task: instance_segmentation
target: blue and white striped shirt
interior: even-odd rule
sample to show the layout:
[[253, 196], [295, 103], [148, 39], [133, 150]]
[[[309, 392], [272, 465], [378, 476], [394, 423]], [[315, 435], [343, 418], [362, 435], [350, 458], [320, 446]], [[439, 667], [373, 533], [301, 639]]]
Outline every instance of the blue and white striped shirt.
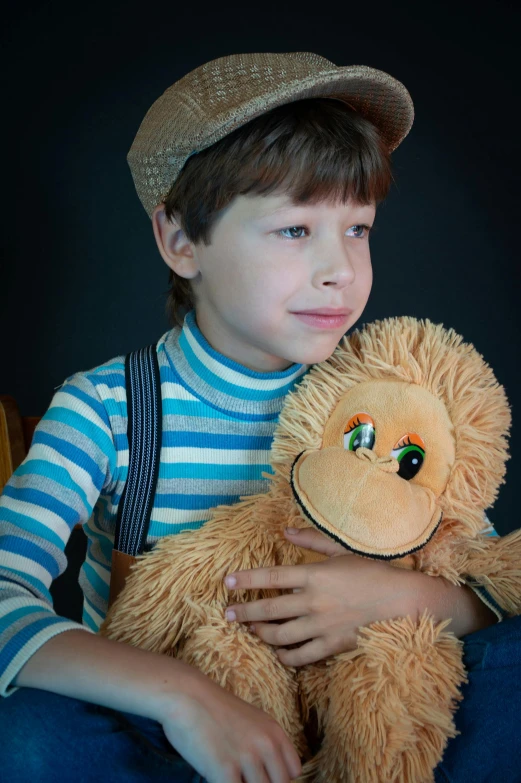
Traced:
[[[12, 681], [33, 653], [54, 635], [74, 627], [96, 632], [105, 616], [108, 602], [111, 560], [117, 511], [128, 469], [127, 411], [123, 356], [69, 378], [58, 391], [36, 431], [29, 454], [7, 484], [0, 499], [0, 695], [13, 693]], [[198, 529], [210, 518], [212, 506], [237, 502], [240, 497], [268, 490], [268, 483], [261, 472], [270, 472], [269, 455], [274, 431], [285, 397], [307, 370], [307, 365], [295, 364], [281, 372], [259, 373], [244, 367], [214, 350], [199, 331], [193, 311], [187, 315], [183, 329], [176, 327], [165, 334], [157, 343], [163, 410], [163, 428], [159, 475], [147, 542], [152, 543], [164, 536], [187, 529]], [[88, 538], [87, 555], [79, 576], [84, 596], [83, 625], [55, 615], [49, 590], [52, 581], [66, 569], [64, 549], [73, 527], [80, 522]]]

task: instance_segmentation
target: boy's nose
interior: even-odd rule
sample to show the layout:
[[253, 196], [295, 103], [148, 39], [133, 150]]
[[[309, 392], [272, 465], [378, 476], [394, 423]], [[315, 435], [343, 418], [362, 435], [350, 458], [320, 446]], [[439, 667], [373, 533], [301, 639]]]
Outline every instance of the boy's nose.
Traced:
[[338, 288], [342, 288], [352, 283], [355, 278], [355, 273], [353, 264], [346, 251], [344, 251], [334, 254], [330, 254], [325, 262], [316, 269], [313, 282], [316, 287], [321, 287], [325, 285], [329, 285]]

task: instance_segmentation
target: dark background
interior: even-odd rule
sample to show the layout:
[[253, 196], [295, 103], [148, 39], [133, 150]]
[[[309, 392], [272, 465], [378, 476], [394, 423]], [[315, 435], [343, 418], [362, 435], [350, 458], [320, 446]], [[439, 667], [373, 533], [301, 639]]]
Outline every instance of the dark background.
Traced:
[[2, 210], [0, 300], [2, 346], [0, 392], [14, 395], [24, 415], [42, 415], [54, 390], [68, 375], [155, 340], [169, 327], [164, 312], [167, 271], [157, 251], [149, 221], [135, 193], [125, 157], [147, 108], [170, 84], [205, 61], [239, 51], [315, 51], [339, 65], [364, 64], [387, 71], [407, 85], [416, 106], [416, 119], [411, 133], [394, 155], [395, 185], [386, 203], [380, 208], [372, 241], [375, 285], [364, 320], [406, 314], [429, 318], [458, 330], [482, 352], [506, 388], [513, 407], [512, 453], [506, 484], [490, 516], [501, 534], [519, 526], [516, 498], [521, 481], [520, 410], [519, 197], [520, 158], [518, 113], [520, 12], [517, 3], [498, 2], [478, 8], [473, 3], [441, 2], [428, 4], [379, 2], [333, 5], [269, 4], [239, 5], [174, 3], [13, 3], [3, 7], [2, 86]]

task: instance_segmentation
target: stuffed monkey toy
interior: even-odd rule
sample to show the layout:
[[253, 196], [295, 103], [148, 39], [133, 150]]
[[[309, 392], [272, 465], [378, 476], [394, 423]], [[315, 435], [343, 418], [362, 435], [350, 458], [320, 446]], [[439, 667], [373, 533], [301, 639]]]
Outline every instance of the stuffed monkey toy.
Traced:
[[[110, 609], [100, 633], [151, 651], [182, 658], [240, 697], [274, 716], [290, 738], [304, 762], [301, 780], [316, 783], [428, 783], [450, 737], [455, 735], [453, 716], [461, 696], [459, 687], [465, 680], [461, 642], [426, 613], [419, 618], [395, 618], [359, 629], [357, 649], [299, 668], [282, 665], [273, 648], [239, 624], [223, 618], [230, 599], [223, 577], [232, 571], [321, 560], [325, 556], [298, 548], [284, 537], [283, 528], [313, 526], [357, 555], [388, 560], [397, 567], [417, 569], [460, 585], [470, 578], [485, 586], [497, 603], [511, 616], [521, 612], [521, 531], [502, 538], [483, 535], [485, 509], [491, 506], [504, 477], [510, 414], [504, 391], [478, 352], [453, 331], [428, 322], [405, 317], [376, 322], [344, 338], [328, 361], [314, 365], [286, 400], [274, 435], [269, 491], [214, 509], [212, 518], [199, 529], [163, 538], [132, 567], [124, 589]], [[276, 590], [235, 591], [232, 602], [277, 596]], [[313, 723], [318, 741], [313, 749], [306, 729]]]

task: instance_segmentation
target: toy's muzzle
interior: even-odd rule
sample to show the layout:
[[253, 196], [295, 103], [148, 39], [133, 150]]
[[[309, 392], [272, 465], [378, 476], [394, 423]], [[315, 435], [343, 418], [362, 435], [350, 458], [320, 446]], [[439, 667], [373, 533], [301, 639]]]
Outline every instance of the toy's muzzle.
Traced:
[[441, 521], [441, 511], [431, 490], [397, 475], [399, 467], [397, 460], [390, 456], [379, 457], [371, 450], [362, 447], [355, 452], [338, 447], [330, 447], [320, 450], [303, 452], [296, 459], [292, 467], [291, 482], [295, 497], [303, 513], [317, 528], [352, 551], [372, 557], [389, 559], [402, 557], [424, 546], [433, 534]]

